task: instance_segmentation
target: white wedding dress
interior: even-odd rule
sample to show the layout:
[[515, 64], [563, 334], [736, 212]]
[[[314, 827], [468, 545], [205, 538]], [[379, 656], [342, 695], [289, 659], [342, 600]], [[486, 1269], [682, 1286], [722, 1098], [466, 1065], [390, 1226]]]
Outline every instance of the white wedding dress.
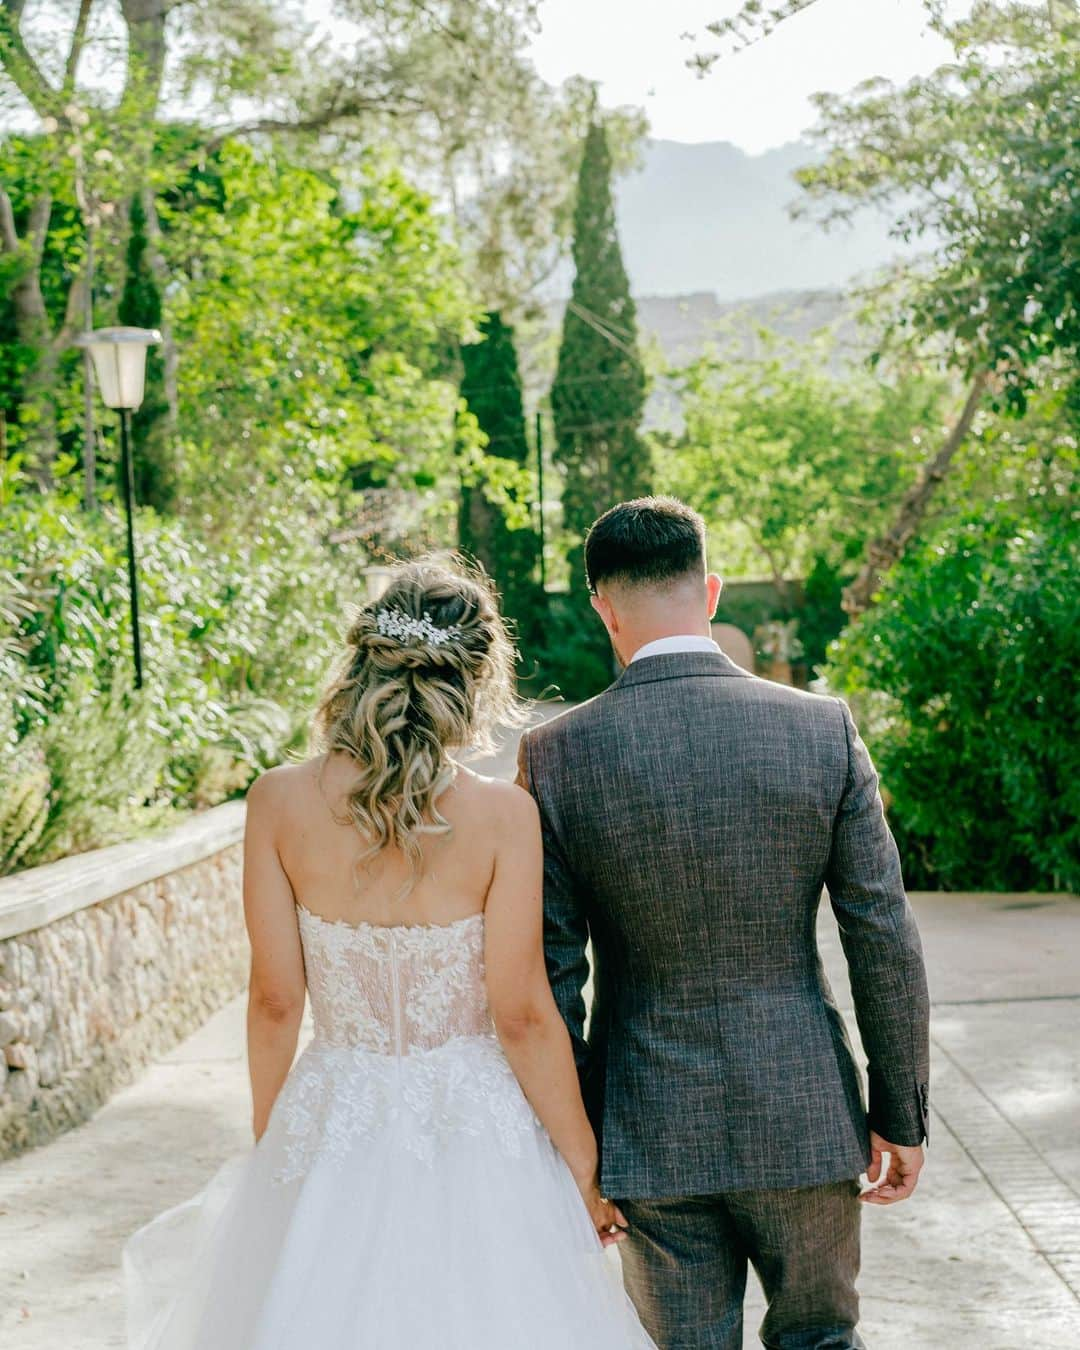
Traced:
[[203, 1193], [138, 1230], [124, 1248], [129, 1350], [599, 1350], [654, 1350], [621, 1285], [617, 1253], [602, 1249], [569, 1171], [525, 1098], [495, 1035], [485, 993], [482, 915], [444, 926], [379, 926], [331, 922], [297, 908], [315, 1035], [292, 1069], [257, 1147], [224, 1166]]

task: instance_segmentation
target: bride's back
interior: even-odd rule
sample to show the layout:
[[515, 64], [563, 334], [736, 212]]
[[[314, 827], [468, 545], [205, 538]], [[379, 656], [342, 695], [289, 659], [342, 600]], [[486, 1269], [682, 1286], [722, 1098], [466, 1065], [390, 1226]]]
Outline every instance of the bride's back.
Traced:
[[482, 912], [493, 872], [496, 844], [491, 826], [500, 796], [510, 786], [475, 775], [455, 764], [450, 754], [469, 745], [490, 746], [495, 726], [515, 719], [514, 652], [489, 583], [484, 578], [426, 560], [399, 566], [381, 598], [355, 611], [339, 658], [314, 720], [318, 756], [302, 764], [282, 767], [268, 775], [277, 779], [275, 847], [298, 905], [329, 921], [386, 926], [451, 924]]
[[303, 763], [278, 769], [282, 804], [277, 849], [298, 905], [325, 920], [378, 925], [447, 925], [482, 912], [492, 876], [497, 842], [491, 828], [493, 795], [507, 787], [459, 768], [453, 782], [436, 799], [437, 812], [449, 828], [420, 836], [420, 856], [413, 863], [399, 846], [390, 843], [373, 855], [348, 810], [348, 793], [357, 776], [356, 764], [345, 754], [334, 752]]

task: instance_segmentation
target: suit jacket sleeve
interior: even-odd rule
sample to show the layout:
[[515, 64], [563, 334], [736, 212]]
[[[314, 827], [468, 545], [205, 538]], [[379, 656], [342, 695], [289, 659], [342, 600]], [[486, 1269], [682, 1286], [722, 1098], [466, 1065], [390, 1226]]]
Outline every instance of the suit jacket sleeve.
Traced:
[[581, 901], [580, 886], [570, 867], [545, 805], [542, 792], [535, 778], [530, 735], [525, 733], [519, 746], [517, 784], [529, 791], [538, 804], [541, 818], [544, 860], [544, 882], [543, 886], [545, 954], [549, 979], [557, 1005], [568, 1028], [579, 1073], [583, 1071], [588, 1061], [589, 1049], [585, 1035], [586, 1010], [583, 992], [589, 973], [587, 950], [589, 930], [585, 908]]
[[868, 1062], [870, 1126], [891, 1143], [914, 1147], [928, 1135], [929, 1000], [919, 932], [905, 893], [897, 848], [885, 821], [875, 768], [845, 704], [841, 703], [848, 762], [847, 777], [836, 819], [826, 877], [826, 883], [848, 964], [856, 1016]]

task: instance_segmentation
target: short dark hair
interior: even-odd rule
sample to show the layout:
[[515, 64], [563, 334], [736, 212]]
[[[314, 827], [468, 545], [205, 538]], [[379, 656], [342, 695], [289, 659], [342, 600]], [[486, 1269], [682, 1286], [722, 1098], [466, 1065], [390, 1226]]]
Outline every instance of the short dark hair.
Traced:
[[700, 514], [674, 497], [659, 496], [642, 498], [618, 504], [607, 511], [593, 524], [585, 540], [585, 570], [589, 589], [595, 593], [598, 585], [606, 580], [633, 585], [659, 584], [680, 578], [695, 570], [705, 570], [705, 526]]

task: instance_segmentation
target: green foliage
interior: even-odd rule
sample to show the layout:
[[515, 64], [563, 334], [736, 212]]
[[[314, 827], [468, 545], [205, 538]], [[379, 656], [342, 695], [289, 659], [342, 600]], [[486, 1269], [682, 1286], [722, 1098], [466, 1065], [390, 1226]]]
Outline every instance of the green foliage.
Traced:
[[983, 889], [1080, 889], [1080, 627], [1076, 622], [1076, 597], [1080, 588], [1080, 523], [1070, 487], [1080, 469], [1074, 443], [1060, 446], [1055, 472], [1032, 479], [1029, 466], [1015, 465], [1015, 489], [952, 516], [892, 571], [879, 604], [845, 634], [833, 651], [830, 680], [859, 710], [868, 742], [878, 762], [911, 883], [923, 887]]
[[[66, 355], [86, 308], [85, 283], [91, 282], [99, 324], [116, 321], [118, 305], [141, 313], [154, 307], [148, 277], [163, 300], [181, 280], [157, 251], [156, 205], [179, 184], [209, 170], [223, 143], [278, 137], [292, 162], [328, 179], [339, 174], [342, 197], [351, 197], [375, 146], [393, 153], [449, 207], [460, 253], [447, 278], [464, 275], [491, 301], [521, 305], [552, 269], [567, 237], [573, 159], [588, 105], [581, 81], [556, 91], [539, 79], [526, 52], [536, 17], [536, 0], [340, 0], [333, 40], [291, 6], [271, 0], [189, 0], [166, 4], [113, 6], [116, 32], [101, 40], [102, 4], [0, 7], [0, 112], [36, 119], [33, 135], [0, 139], [0, 193], [17, 197], [14, 241], [0, 237], [0, 400], [46, 485], [57, 454], [83, 451], [79, 423], [56, 426], [57, 405], [79, 406], [77, 367]], [[160, 508], [172, 507], [173, 471], [187, 462], [187, 446], [164, 435], [151, 400], [137, 429], [141, 496]], [[644, 132], [641, 116], [624, 112], [610, 118], [623, 161]], [[163, 350], [150, 361], [197, 363], [198, 354], [173, 343], [165, 304]], [[426, 292], [423, 278], [410, 276], [382, 293], [397, 311], [414, 289], [422, 305]], [[201, 125], [179, 123], [165, 96], [200, 112]], [[32, 148], [33, 173], [10, 163], [11, 144]], [[164, 383], [169, 421], [180, 421], [171, 377]], [[291, 317], [301, 336], [318, 314], [318, 306]], [[34, 224], [36, 207], [52, 205], [44, 237]], [[6, 304], [16, 272], [26, 281], [10, 310]], [[83, 61], [88, 23], [95, 60]], [[447, 257], [441, 236], [431, 262]], [[95, 275], [87, 276], [91, 234]], [[451, 332], [446, 343], [454, 351], [461, 333]], [[65, 266], [53, 266], [61, 242]], [[258, 238], [265, 254], [274, 236]]]
[[107, 842], [172, 819], [176, 810], [208, 805], [234, 794], [301, 740], [347, 601], [365, 594], [359, 558], [320, 543], [311, 517], [297, 501], [284, 508], [264, 498], [262, 524], [227, 550], [212, 549], [188, 529], [142, 510], [137, 523], [144, 612], [145, 685], [141, 693], [130, 689], [130, 636], [121, 520], [111, 512], [89, 517], [60, 495], [20, 498], [0, 520], [0, 652], [8, 722], [0, 739], [0, 844], [5, 845], [6, 866], [25, 865]]
[[[169, 408], [164, 387], [164, 356], [159, 345], [147, 349], [145, 395], [141, 406], [132, 416], [132, 445], [136, 499], [160, 511], [170, 511], [176, 505], [177, 481], [173, 439], [169, 435]], [[124, 288], [117, 315], [120, 324], [158, 330], [162, 322], [162, 302], [157, 282], [150, 267], [146, 209], [141, 195], [135, 195], [131, 202]]]
[[241, 144], [227, 143], [213, 162], [213, 171], [194, 178], [161, 211], [165, 232], [164, 249], [173, 277], [167, 310], [182, 357], [179, 417], [183, 498], [215, 519], [215, 528], [234, 528], [259, 514], [261, 492], [305, 481], [317, 481], [331, 497], [354, 487], [417, 487], [450, 480], [466, 429], [455, 425], [457, 390], [439, 374], [472, 315], [453, 246], [447, 243], [427, 197], [415, 190], [395, 167], [373, 156], [345, 182], [296, 166], [281, 154], [261, 154]]
[[815, 674], [824, 663], [829, 646], [841, 633], [845, 625], [845, 618], [842, 606], [843, 592], [846, 576], [826, 559], [819, 556], [814, 561], [806, 576], [803, 588], [803, 602], [799, 612], [798, 636], [803, 648], [803, 656], [808, 669]]
[[536, 664], [525, 668], [523, 673], [538, 696], [546, 690], [556, 690], [568, 700], [577, 701], [590, 698], [611, 683], [616, 671], [614, 656], [600, 620], [592, 610], [587, 592], [582, 586], [569, 591], [548, 593], [546, 615], [540, 639], [535, 650]]
[[40, 840], [22, 859], [27, 866], [117, 842], [174, 822], [178, 816], [162, 783], [169, 763], [169, 746], [156, 721], [151, 700], [137, 697], [127, 689], [127, 673], [119, 666], [110, 687], [102, 690], [86, 677], [74, 680], [41, 727], [27, 739], [39, 748], [49, 776], [49, 812]]
[[[16, 731], [14, 700], [0, 700], [0, 784], [4, 785], [0, 797], [0, 875], [14, 871], [37, 844], [45, 829], [49, 813], [50, 777], [42, 748], [31, 740], [20, 740]], [[18, 656], [18, 648], [9, 639], [0, 653], [0, 677], [6, 690], [13, 692], [25, 674]]]
[[[55, 151], [42, 136], [0, 136], [0, 189], [9, 201], [18, 242], [15, 249], [0, 247], [0, 407], [5, 413], [9, 445], [20, 450], [36, 464], [46, 443], [50, 460], [80, 447], [81, 357], [75, 350], [57, 350], [55, 339], [66, 318], [72, 275], [81, 268], [86, 245], [71, 182], [52, 158]], [[44, 232], [36, 242], [29, 232], [35, 208], [43, 209]]]
[[50, 809], [50, 778], [44, 754], [36, 745], [22, 745], [3, 758], [0, 776], [8, 792], [0, 809], [0, 875], [15, 871], [36, 846], [44, 833]]
[[[9, 430], [0, 531], [0, 683], [11, 726], [0, 727], [0, 865], [8, 868], [107, 841], [239, 791], [258, 767], [274, 762], [298, 735], [360, 554], [453, 544], [458, 484], [500, 514], [497, 569], [522, 632], [535, 559], [524, 436], [485, 455], [483, 431], [457, 389], [462, 343], [475, 336], [476, 293], [520, 303], [554, 263], [568, 234], [576, 159], [594, 99], [580, 82], [556, 91], [537, 78], [524, 53], [534, 0], [344, 0], [333, 45], [270, 0], [118, 10], [116, 43], [97, 44], [92, 84], [79, 57], [88, 6], [58, 17], [16, 6], [0, 12], [0, 105], [37, 118], [32, 134], [0, 137], [0, 208], [12, 207], [0, 240], [0, 402]], [[82, 359], [69, 343], [85, 321], [89, 288], [95, 322], [161, 327], [166, 342], [149, 354], [146, 400], [133, 421], [147, 685], [139, 697], [128, 688], [130, 640], [120, 524], [114, 513], [115, 419], [97, 406], [100, 516], [79, 514], [69, 491], [84, 448]], [[638, 115], [612, 114], [613, 157], [625, 165], [643, 128]], [[161, 102], [166, 89], [205, 120], [181, 123]]]
[[[550, 394], [556, 434], [554, 458], [564, 471], [563, 508], [564, 526], [578, 542], [596, 517], [617, 501], [645, 494], [651, 487], [649, 452], [639, 433], [646, 388], [645, 375], [637, 348], [636, 313], [618, 242], [611, 186], [611, 161], [604, 127], [593, 122], [587, 134], [579, 173], [573, 244], [575, 278], [564, 320], [556, 377]], [[573, 584], [583, 584], [579, 568]]]
[[1038, 5], [978, 4], [968, 19], [949, 20], [940, 5], [931, 6], [930, 26], [953, 45], [957, 57], [946, 67], [897, 89], [884, 81], [870, 81], [850, 96], [818, 96], [825, 160], [800, 172], [800, 180], [827, 220], [842, 220], [867, 203], [896, 210], [895, 236], [903, 240], [922, 239], [929, 249], [921, 271], [902, 288], [897, 307], [896, 330], [913, 332], [920, 342], [933, 335], [944, 336], [954, 363], [968, 372], [994, 370], [1007, 408], [1021, 414], [1048, 358], [1073, 365], [1080, 350], [1080, 257], [1073, 243], [1080, 233], [1080, 141], [1074, 133], [1080, 116], [1080, 20], [1073, 5]]
[[539, 542], [529, 510], [532, 477], [526, 472], [530, 450], [525, 427], [520, 375], [512, 330], [497, 313], [490, 313], [480, 324], [481, 341], [463, 346], [461, 393], [486, 440], [484, 467], [489, 470], [495, 460], [507, 461], [506, 467], [522, 471], [520, 487], [510, 489], [510, 505], [518, 507], [518, 519], [509, 522], [502, 502], [493, 500], [489, 486], [467, 482], [463, 484], [459, 514], [459, 547], [479, 560], [496, 582], [505, 612], [514, 623], [520, 641], [531, 647], [542, 606], [538, 578]]
[[786, 587], [782, 596], [770, 580], [737, 580], [725, 582], [714, 618], [715, 623], [730, 624], [742, 630], [748, 637], [752, 637], [756, 631], [771, 621], [801, 612], [801, 590], [795, 586]]
[[710, 352], [673, 376], [682, 396], [685, 429], [677, 441], [657, 451], [661, 482], [702, 512], [709, 526], [711, 551], [716, 569], [733, 576], [769, 576], [783, 599], [790, 581], [824, 568], [836, 576], [852, 568], [866, 541], [886, 521], [940, 425], [947, 388], [941, 376], [916, 364], [874, 372], [843, 364], [827, 334], [799, 346], [762, 331], [759, 354], [752, 357]]
[[[678, 438], [640, 437], [646, 384], [614, 217], [610, 175], [630, 161], [643, 126], [633, 113], [596, 118], [595, 93], [579, 80], [559, 92], [542, 85], [524, 54], [534, 0], [341, 0], [350, 35], [323, 44], [272, 0], [196, 1], [132, 19], [132, 5], [116, 14], [126, 41], [100, 47], [94, 86], [66, 86], [50, 7], [0, 6], [0, 105], [37, 114], [36, 132], [0, 139], [0, 404], [10, 432], [0, 503], [0, 872], [121, 838], [242, 791], [251, 776], [298, 744], [345, 601], [361, 594], [364, 555], [463, 541], [489, 562], [526, 637], [536, 560], [520, 382], [510, 332], [493, 316], [475, 342], [478, 302], [528, 318], [528, 300], [573, 229], [576, 272], [551, 399], [569, 545], [607, 505], [655, 485], [680, 492], [706, 513], [715, 563], [727, 573], [768, 574], [769, 603], [747, 590], [726, 603], [755, 622], [792, 617], [811, 666], [837, 633], [839, 590], [868, 544], [888, 537], [898, 499], [942, 440], [948, 389], [939, 369], [992, 372], [991, 398], [1019, 419], [984, 416], [912, 525], [913, 546], [887, 578], [882, 602], [833, 647], [832, 681], [855, 702], [882, 768], [912, 879], [924, 885], [1078, 886], [1075, 438], [1080, 418], [1077, 7], [980, 4], [960, 23], [928, 0], [931, 25], [953, 43], [956, 62], [899, 90], [875, 81], [846, 99], [820, 99], [827, 157], [802, 175], [809, 199], [831, 220], [873, 204], [894, 207], [898, 238], [925, 240], [929, 254], [902, 283], [875, 375], [841, 366], [826, 344], [771, 345], [753, 362], [711, 354], [680, 373], [686, 429]], [[102, 515], [78, 513], [69, 490], [83, 448], [81, 359], [69, 344], [84, 315], [89, 232], [96, 261], [94, 319], [162, 327], [169, 342], [150, 357], [148, 398], [135, 423], [147, 686], [132, 692], [122, 526], [112, 506], [113, 436], [104, 438]], [[522, 672], [583, 698], [609, 682], [613, 662], [573, 556], [571, 593], [553, 595]], [[815, 0], [756, 0], [709, 31], [739, 47]], [[181, 124], [158, 107], [166, 86], [213, 125]]]
[[564, 679], [576, 693], [596, 693], [610, 671], [606, 636], [586, 607], [582, 540], [593, 521], [612, 504], [648, 493], [653, 483], [649, 447], [639, 432], [647, 384], [637, 345], [636, 312], [617, 237], [611, 182], [612, 164], [605, 128], [594, 120], [589, 124], [580, 165], [573, 234], [574, 283], [565, 314], [557, 369], [550, 397], [555, 433], [552, 461], [562, 474], [562, 525], [569, 544], [570, 589], [579, 593], [561, 618], [551, 620], [555, 631], [551, 641], [572, 665], [559, 667]]
[[686, 63], [700, 75], [708, 74], [727, 52], [737, 52], [767, 37], [782, 23], [816, 4], [819, 0], [783, 0], [779, 3], [768, 3], [764, 0], [746, 0], [733, 15], [706, 23], [706, 32], [724, 43], [722, 51], [695, 51]]

